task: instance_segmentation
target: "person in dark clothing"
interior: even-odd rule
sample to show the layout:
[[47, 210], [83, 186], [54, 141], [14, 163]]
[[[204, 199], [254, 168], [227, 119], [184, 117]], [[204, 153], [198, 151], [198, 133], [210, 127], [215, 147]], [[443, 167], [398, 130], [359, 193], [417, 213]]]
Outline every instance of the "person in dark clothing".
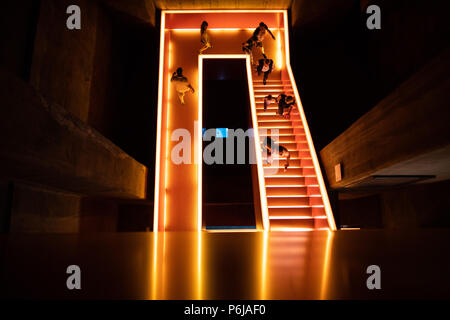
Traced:
[[252, 51], [254, 47], [260, 47], [264, 58], [267, 59], [267, 57], [265, 54], [263, 45], [263, 41], [267, 31], [275, 41], [275, 37], [264, 22], [261, 22], [258, 27], [257, 27], [253, 33], [253, 34], [247, 41], [242, 44], [242, 50], [246, 53], [250, 55], [252, 65], [254, 63]]
[[258, 77], [259, 76], [264, 72], [263, 83], [265, 86], [269, 75], [272, 71], [274, 67], [274, 64], [272, 59], [260, 59], [257, 68]]
[[265, 51], [264, 53], [263, 41], [267, 31], [271, 36], [274, 41], [275, 39], [275, 38], [271, 31], [270, 31], [268, 27], [264, 22], [260, 22], [259, 26], [256, 28], [253, 34], [251, 39], [255, 42], [255, 46], [261, 48], [261, 51], [265, 59], [266, 58]]
[[255, 45], [253, 38], [250, 38], [250, 39], [243, 43], [242, 45], [242, 49], [246, 54], [250, 55], [250, 59], [252, 66], [254, 62], [253, 57], [252, 51]]
[[[285, 118], [289, 118], [294, 105], [295, 105], [295, 100], [292, 96], [288, 96], [285, 94], [281, 94], [277, 97], [278, 103], [278, 114], [287, 117]], [[285, 113], [286, 109], [287, 111], [286, 115]]]
[[268, 106], [271, 104], [276, 103], [277, 101], [277, 99], [271, 95], [267, 95], [269, 96], [264, 97], [264, 111], [266, 111]]
[[290, 157], [290, 153], [287, 149], [287, 148], [274, 142], [271, 138], [269, 134], [264, 140], [262, 144], [263, 150], [267, 152], [267, 162], [271, 164], [272, 155], [277, 155], [277, 154], [281, 157], [286, 157], [286, 162], [284, 166], [284, 170], [286, 171], [289, 166]]

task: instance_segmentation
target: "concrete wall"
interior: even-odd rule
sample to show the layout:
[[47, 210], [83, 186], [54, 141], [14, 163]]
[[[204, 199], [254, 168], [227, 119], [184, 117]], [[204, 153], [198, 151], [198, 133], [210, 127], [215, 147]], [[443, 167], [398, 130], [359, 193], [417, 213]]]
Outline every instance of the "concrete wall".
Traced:
[[[149, 170], [135, 159], [154, 167], [154, 124], [156, 120], [156, 92], [158, 47], [153, 44], [158, 42], [158, 31], [154, 28], [155, 8], [152, 1], [76, 1], [23, 0], [2, 4], [0, 63], [1, 100], [0, 179], [5, 182], [0, 187], [0, 232], [80, 232], [130, 230], [134, 228], [143, 231], [151, 227], [153, 205], [147, 201], [129, 206], [120, 199], [127, 198], [144, 199], [147, 195], [147, 179], [153, 183], [153, 169]], [[73, 4], [81, 7], [81, 30], [67, 30], [66, 25], [66, 7]], [[145, 220], [135, 222], [133, 216], [135, 206], [143, 208], [140, 214]], [[152, 198], [154, 190], [151, 186], [148, 194]]]
[[[97, 32], [98, 24], [97, 19], [99, 12], [97, 2], [85, 0], [70, 1], [66, 0], [57, 1], [47, 0], [41, 0], [41, 7], [35, 42], [32, 68], [31, 73], [31, 83], [44, 98], [51, 103], [55, 103], [60, 105], [83, 121], [87, 121], [89, 112], [89, 106], [95, 57], [96, 39], [102, 35]], [[66, 26], [67, 16], [66, 9], [70, 4], [75, 4], [81, 7], [81, 30], [69, 30]]]
[[[320, 152], [320, 156], [331, 188], [346, 188], [376, 173], [382, 169], [387, 168], [412, 158], [450, 145], [450, 132], [447, 127], [450, 120], [450, 110], [448, 106], [450, 87], [450, 79], [447, 74], [450, 69], [450, 48], [405, 82], [397, 89], [368, 112]], [[343, 167], [342, 181], [337, 182], [335, 178], [335, 165], [341, 163]], [[449, 160], [436, 158], [429, 164], [436, 167], [435, 175], [439, 174], [438, 162]], [[402, 170], [403, 174], [413, 175], [418, 173], [416, 168], [409, 171]]]
[[[292, 10], [291, 57], [294, 72], [299, 88], [304, 108], [317, 149], [321, 150], [336, 137], [437, 55], [449, 45], [449, 27], [445, 1], [414, 0], [408, 1], [370, 0], [313, 1], [293, 0]], [[366, 26], [366, 7], [371, 4], [376, 4], [381, 7], [382, 17], [382, 30], [368, 30]]]
[[41, 188], [20, 184], [15, 184], [14, 187], [11, 215], [11, 222], [9, 232], [14, 233], [56, 233], [74, 233], [79, 231], [80, 196], [68, 193], [55, 191], [45, 190]]
[[3, 1], [1, 5], [0, 16], [0, 64], [10, 72], [20, 77], [25, 81], [28, 81], [30, 76], [34, 43], [39, 15], [40, 7], [40, 0], [20, 0], [20, 7], [16, 1]]
[[93, 129], [56, 104], [47, 104], [35, 90], [12, 75], [0, 70], [0, 94], [3, 98], [0, 119], [0, 157], [2, 161], [0, 168], [0, 177], [31, 182], [82, 194], [125, 197], [130, 198], [143, 198], [146, 194], [146, 181], [147, 169]]
[[376, 190], [361, 192], [356, 191], [350, 192], [340, 193], [335, 214], [339, 216], [340, 224], [351, 227], [370, 228], [404, 229], [425, 228], [450, 228], [450, 201], [448, 195], [450, 192], [450, 181], [443, 181], [437, 183], [412, 185], [400, 187], [393, 187], [382, 190]]

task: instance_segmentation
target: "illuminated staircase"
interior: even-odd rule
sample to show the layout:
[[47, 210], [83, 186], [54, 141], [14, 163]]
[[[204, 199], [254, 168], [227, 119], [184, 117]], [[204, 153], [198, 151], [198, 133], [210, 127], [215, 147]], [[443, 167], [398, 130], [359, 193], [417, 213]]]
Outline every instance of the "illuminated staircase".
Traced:
[[253, 83], [256, 104], [257, 118], [261, 143], [272, 129], [279, 129], [279, 135], [271, 134], [273, 141], [287, 148], [291, 154], [290, 165], [285, 173], [284, 170], [285, 158], [279, 158], [278, 169], [274, 174], [274, 166], [264, 164], [264, 175], [270, 226], [271, 231], [305, 231], [317, 229], [328, 229], [328, 223], [323, 201], [305, 133], [297, 106], [292, 110], [290, 119], [286, 119], [281, 116], [277, 115], [278, 104], [271, 104], [264, 112], [264, 97], [270, 94], [275, 97], [282, 93], [294, 96], [292, 87], [289, 81], [275, 80], [268, 80], [265, 86], [261, 80], [254, 78]]

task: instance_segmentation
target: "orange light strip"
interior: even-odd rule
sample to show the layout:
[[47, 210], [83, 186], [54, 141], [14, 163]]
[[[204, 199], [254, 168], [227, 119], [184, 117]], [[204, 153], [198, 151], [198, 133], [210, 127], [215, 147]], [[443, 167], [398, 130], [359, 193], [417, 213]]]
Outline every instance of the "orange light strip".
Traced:
[[334, 235], [334, 233], [329, 230], [328, 231], [327, 240], [325, 252], [324, 264], [322, 276], [321, 286], [320, 299], [323, 300], [326, 298], [326, 294], [328, 285], [329, 269], [331, 248], [332, 244], [332, 239]]
[[268, 248], [268, 243], [269, 237], [268, 230], [263, 231], [263, 245], [262, 260], [261, 267], [262, 265], [261, 276], [261, 289], [260, 300], [264, 300], [267, 299], [267, 268]]
[[[246, 61], [247, 76], [251, 107], [252, 119], [254, 132], [258, 132], [258, 125], [257, 121], [255, 100], [254, 96], [251, 69], [251, 65], [249, 56], [244, 54], [205, 54], [199, 56], [199, 100], [198, 121], [199, 125], [198, 132], [197, 143], [199, 147], [198, 156], [199, 161], [198, 174], [198, 194], [199, 230], [202, 229], [201, 223], [202, 207], [202, 157], [202, 134], [203, 98], [203, 76], [203, 59], [245, 59]], [[254, 133], [255, 143], [255, 150], [257, 162], [257, 167], [259, 186], [263, 226], [264, 231], [269, 229], [269, 223], [266, 192], [265, 189], [264, 170], [262, 162], [262, 153], [260, 147], [259, 135]]]
[[259, 137], [259, 131], [257, 115], [256, 110], [256, 106], [254, 94], [253, 81], [251, 70], [251, 66], [250, 57], [246, 54], [247, 75], [251, 105], [252, 120], [254, 133], [255, 144], [255, 148], [257, 163], [257, 170], [258, 176], [261, 205], [263, 228], [263, 230], [269, 230], [270, 224], [269, 219], [268, 208], [265, 183], [264, 170], [262, 159], [262, 155], [261, 144]]
[[150, 299], [155, 300], [157, 299], [157, 285], [158, 277], [157, 279], [158, 272], [157, 268], [158, 264], [157, 262], [158, 252], [158, 240], [157, 240], [159, 233], [157, 232], [153, 232], [153, 256], [152, 267], [151, 288]]
[[292, 232], [300, 232], [313, 231], [316, 229], [310, 228], [294, 228], [284, 227], [276, 228], [271, 227], [271, 231], [275, 231]]
[[287, 11], [282, 9], [274, 10], [260, 10], [256, 9], [252, 10], [234, 9], [228, 10], [224, 9], [206, 10], [175, 10], [171, 9], [173, 10], [165, 10], [162, 12], [174, 14], [193, 13], [283, 13]]
[[254, 232], [258, 232], [258, 230], [254, 229], [208, 229], [210, 230], [206, 230], [206, 232], [211, 233], [243, 233]]
[[201, 231], [198, 231], [197, 240], [197, 291], [197, 299], [202, 301], [203, 297], [203, 281], [202, 262], [202, 254], [203, 256], [202, 247], [202, 235], [203, 235]]
[[197, 220], [197, 227], [198, 231], [202, 231], [202, 173], [203, 155], [202, 151], [203, 145], [203, 136], [202, 132], [203, 124], [203, 86], [203, 62], [204, 56], [199, 54], [198, 59], [198, 78], [199, 76], [198, 89], [199, 94], [198, 101], [198, 111], [197, 144], [197, 176], [198, 194], [197, 213], [198, 211]]
[[332, 230], [336, 230], [336, 226], [323, 177], [320, 166], [314, 146], [309, 128], [303, 108], [291, 66], [290, 61], [289, 37], [288, 30], [288, 17], [286, 9], [283, 14], [284, 14], [285, 49], [286, 59], [286, 65], [289, 76], [294, 92], [303, 126], [311, 153], [313, 162], [316, 172], [319, 185], [323, 199], [329, 227]]
[[161, 142], [161, 132], [162, 110], [163, 88], [164, 55], [165, 29], [165, 14], [163, 11], [161, 14], [160, 45], [159, 65], [158, 86], [158, 103], [157, 126], [156, 153], [155, 160], [155, 180], [154, 203], [154, 212], [153, 231], [158, 233], [159, 223], [159, 198], [160, 192], [159, 188], [160, 182], [160, 164]]
[[318, 219], [325, 219], [328, 217], [324, 216], [313, 216], [315, 217], [307, 216], [273, 216], [268, 219], [273, 220], [283, 220], [287, 219], [298, 220]]
[[[254, 28], [208, 28], [208, 31], [229, 31], [233, 32], [238, 31], [253, 31], [256, 29]], [[174, 29], [167, 28], [166, 30], [174, 31], [179, 32], [199, 32], [200, 30], [200, 28], [185, 28], [179, 29], [181, 28], [172, 28]], [[273, 28], [269, 28], [272, 30], [283, 30], [285, 29]]]

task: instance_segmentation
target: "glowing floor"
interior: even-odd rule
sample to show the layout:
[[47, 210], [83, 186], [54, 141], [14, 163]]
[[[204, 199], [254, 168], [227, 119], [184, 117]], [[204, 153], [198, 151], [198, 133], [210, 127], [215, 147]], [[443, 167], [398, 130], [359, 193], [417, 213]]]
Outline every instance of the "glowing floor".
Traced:
[[[401, 231], [372, 230], [368, 231], [339, 231], [332, 233], [325, 231], [301, 232], [242, 233], [174, 232], [159, 233], [156, 240], [154, 233], [108, 233], [61, 235], [52, 234], [4, 235], [0, 236], [0, 297], [16, 298], [173, 299], [358, 299], [450, 298], [450, 255], [450, 233], [446, 230], [431, 230]], [[81, 266], [81, 290], [69, 291], [66, 287], [66, 267], [73, 264]], [[374, 264], [381, 267], [381, 290], [368, 290], [366, 286], [366, 268]]]

